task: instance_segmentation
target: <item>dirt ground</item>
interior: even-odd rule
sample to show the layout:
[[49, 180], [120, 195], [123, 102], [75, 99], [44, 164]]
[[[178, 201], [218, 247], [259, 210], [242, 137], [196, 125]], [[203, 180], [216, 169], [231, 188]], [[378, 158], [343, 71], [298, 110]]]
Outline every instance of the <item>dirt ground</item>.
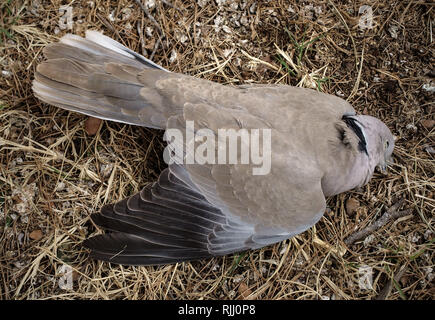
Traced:
[[[377, 299], [433, 299], [435, 295], [434, 278], [434, 90], [434, 4], [429, 1], [374, 1], [194, 0], [144, 0], [148, 15], [134, 0], [108, 1], [4, 0], [0, 8], [0, 299]], [[81, 35], [88, 29], [99, 30], [168, 69], [230, 85], [249, 83], [279, 83], [310, 87], [348, 99], [359, 113], [377, 116], [387, 124], [397, 138], [394, 159], [387, 175], [376, 174], [367, 186], [328, 199], [329, 210], [315, 227], [293, 239], [255, 251], [202, 261], [157, 267], [124, 267], [91, 260], [80, 244], [87, 237], [101, 232], [90, 222], [89, 215], [103, 205], [130, 195], [156, 178], [165, 165], [162, 159], [163, 144], [161, 131], [103, 121], [96, 135], [88, 135], [85, 125], [87, 117], [41, 103], [32, 95], [31, 84], [36, 66], [42, 59], [42, 47], [69, 32]], [[350, 235], [371, 225], [402, 198], [402, 208], [409, 212], [348, 246], [345, 241]]]

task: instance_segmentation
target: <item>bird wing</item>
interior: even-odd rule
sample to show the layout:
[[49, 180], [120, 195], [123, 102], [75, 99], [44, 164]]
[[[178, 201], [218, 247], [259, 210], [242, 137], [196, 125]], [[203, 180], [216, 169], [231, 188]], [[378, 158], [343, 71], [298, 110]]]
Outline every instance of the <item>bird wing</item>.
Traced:
[[[104, 206], [99, 214], [92, 214], [91, 218], [99, 226], [107, 230], [107, 232], [85, 240], [84, 245], [91, 249], [91, 256], [98, 259], [114, 263], [129, 265], [154, 265], [201, 259], [206, 257], [223, 255], [250, 249], [258, 248], [289, 238], [292, 234], [275, 225], [271, 229], [268, 219], [260, 219], [267, 221], [266, 228], [259, 228], [261, 222], [254, 217], [249, 223], [238, 219], [239, 213], [236, 209], [234, 214], [230, 213], [226, 208], [234, 209], [234, 205], [226, 205], [225, 209], [212, 204], [202, 190], [191, 180], [192, 175], [183, 167], [173, 164], [163, 171], [157, 181], [144, 187], [141, 192], [114, 204]], [[323, 203], [317, 213], [309, 223], [313, 224], [323, 215], [324, 205], [324, 197], [318, 199]], [[307, 227], [299, 225], [302, 221], [295, 216], [293, 233], [297, 233]], [[266, 195], [260, 195], [258, 200], [264, 199]], [[314, 199], [304, 199], [310, 202]], [[308, 223], [304, 218], [302, 223]]]
[[139, 265], [151, 265], [173, 263], [188, 260], [198, 259], [210, 256], [208, 248], [209, 237], [214, 231], [224, 227], [231, 228], [230, 224], [220, 210], [211, 205], [193, 185], [183, 167], [172, 165], [161, 173], [158, 181], [147, 185], [138, 194], [114, 204], [104, 206], [99, 214], [94, 214], [90, 217], [95, 223], [109, 232], [85, 240], [84, 245], [91, 249], [91, 255], [98, 259], [120, 264]]
[[[254, 130], [260, 129], [259, 148], [263, 150], [264, 145], [269, 143], [266, 139], [265, 130], [270, 130], [270, 171], [263, 174], [255, 174], [255, 169], [259, 169], [261, 165], [251, 162], [242, 165], [243, 153], [239, 144], [236, 164], [219, 163], [218, 158], [211, 164], [187, 163], [185, 166], [193, 182], [207, 199], [211, 203], [236, 222], [253, 226], [258, 236], [268, 237], [280, 234], [290, 236], [304, 231], [319, 220], [325, 209], [325, 201], [321, 186], [322, 171], [319, 167], [314, 151], [315, 147], [306, 132], [301, 131], [301, 123], [294, 121], [294, 127], [283, 132], [275, 128], [274, 124], [260, 118], [241, 108], [234, 109], [221, 106], [215, 107], [209, 104], [197, 104], [185, 103], [183, 115], [171, 117], [168, 121], [167, 129], [177, 129], [184, 134], [185, 145], [199, 143], [189, 140], [187, 121], [192, 121], [195, 126], [193, 130], [195, 134], [204, 129], [211, 130], [220, 139], [218, 130], [229, 129], [238, 132], [245, 130], [252, 134]], [[215, 146], [217, 158], [219, 152], [218, 141]], [[292, 127], [293, 119], [287, 119], [287, 124]], [[243, 97], [238, 97], [237, 103], [243, 101]], [[195, 135], [190, 135], [191, 139], [195, 139]], [[230, 153], [227, 146], [226, 154]]]

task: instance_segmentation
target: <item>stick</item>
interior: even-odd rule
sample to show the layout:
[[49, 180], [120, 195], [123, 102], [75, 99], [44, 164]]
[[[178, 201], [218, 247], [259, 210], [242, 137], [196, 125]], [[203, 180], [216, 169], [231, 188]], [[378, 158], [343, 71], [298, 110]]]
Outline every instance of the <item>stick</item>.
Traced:
[[385, 287], [384, 287], [376, 298], [376, 300], [384, 300], [388, 297], [391, 292], [393, 286], [393, 282], [399, 282], [401, 278], [405, 273], [407, 265], [406, 264], [402, 266], [401, 266], [394, 276], [389, 280]]
[[142, 4], [141, 0], [135, 0], [136, 3], [140, 6], [142, 10], [145, 14], [151, 21], [156, 27], [158, 31], [161, 36], [164, 36], [163, 32], [159, 24], [152, 15], [146, 7]]
[[[165, 36], [159, 24], [152, 15], [146, 7], [142, 4], [141, 0], [135, 0], [135, 1], [140, 7], [145, 14], [151, 21], [156, 27], [160, 36], [157, 40], [155, 44], [151, 55], [149, 59], [152, 60], [161, 42], [160, 38], [161, 39], [163, 39]], [[169, 4], [165, 2], [168, 6]], [[145, 46], [142, 43], [143, 47]]]
[[376, 221], [374, 223], [363, 229], [354, 233], [344, 240], [345, 244], [349, 246], [357, 241], [366, 237], [388, 223], [391, 220], [397, 219], [404, 216], [408, 215], [412, 213], [412, 209], [408, 209], [401, 211], [396, 210], [404, 203], [404, 198], [395, 204], [386, 211], [383, 216]]
[[170, 2], [166, 0], [161, 0], [161, 2], [162, 2], [170, 7], [179, 11], [180, 12], [182, 12], [182, 10], [176, 7]]
[[160, 45], [160, 38], [158, 38], [155, 44], [151, 55], [150, 56], [150, 60], [153, 60], [155, 54], [157, 50], [159, 45]]
[[140, 39], [141, 47], [142, 51], [142, 55], [144, 56], [148, 55], [147, 54], [145, 47], [145, 42], [144, 40], [142, 26], [141, 21], [138, 21], [137, 24], [137, 31], [139, 35]]

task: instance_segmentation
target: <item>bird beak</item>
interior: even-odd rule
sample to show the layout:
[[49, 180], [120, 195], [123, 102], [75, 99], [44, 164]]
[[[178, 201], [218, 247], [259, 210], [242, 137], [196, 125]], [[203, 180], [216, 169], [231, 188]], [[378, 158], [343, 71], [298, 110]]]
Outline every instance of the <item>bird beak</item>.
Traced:
[[383, 174], [387, 174], [387, 164], [385, 163], [381, 163], [383, 164], [378, 164], [377, 168], [379, 172], [381, 172]]
[[391, 155], [388, 159], [384, 159], [384, 161], [380, 162], [377, 166], [377, 171], [378, 171], [383, 174], [387, 174], [387, 171], [388, 163], [393, 163], [393, 160]]

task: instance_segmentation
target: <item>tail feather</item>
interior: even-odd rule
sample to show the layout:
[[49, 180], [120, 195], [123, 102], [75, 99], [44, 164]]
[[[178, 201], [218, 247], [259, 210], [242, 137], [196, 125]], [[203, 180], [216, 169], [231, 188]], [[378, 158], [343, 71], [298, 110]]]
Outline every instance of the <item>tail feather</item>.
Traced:
[[87, 31], [85, 38], [71, 34], [67, 34], [61, 38], [59, 43], [53, 44], [44, 49], [44, 53], [48, 59], [65, 58], [71, 58], [90, 63], [101, 64], [111, 62], [133, 65], [140, 68], [146, 67], [159, 69], [167, 72], [167, 70], [133, 51], [114, 40], [96, 31]]
[[[38, 98], [47, 103], [66, 109], [102, 119], [155, 128], [163, 129], [171, 112], [166, 112], [162, 99], [154, 87], [155, 81], [160, 77], [160, 73], [169, 74], [165, 69], [129, 49], [112, 39], [94, 31], [88, 31], [85, 38], [70, 34], [66, 35], [59, 42], [48, 46], [43, 50], [47, 60], [38, 65], [33, 84], [33, 91]], [[147, 70], [147, 75], [142, 77], [148, 81], [142, 84], [138, 79], [138, 75]]]
[[86, 38], [91, 41], [101, 46], [114, 51], [119, 52], [124, 55], [128, 54], [133, 57], [137, 59], [141, 63], [153, 68], [159, 69], [164, 71], [168, 71], [167, 70], [148, 59], [128, 48], [122, 45], [118, 42], [106, 36], [105, 36], [98, 32], [94, 31], [86, 31]]
[[114, 109], [112, 104], [106, 103], [101, 95], [94, 93], [90, 93], [80, 89], [69, 86], [64, 92], [61, 88], [68, 86], [66, 85], [60, 84], [51, 85], [49, 84], [51, 80], [46, 79], [43, 81], [34, 81], [33, 88], [35, 95], [40, 99], [49, 104], [71, 111], [77, 112], [105, 120], [109, 120], [137, 125], [144, 125], [144, 123], [139, 119], [135, 117], [128, 117], [121, 114], [118, 110]]
[[79, 61], [62, 58], [56, 58], [42, 63], [37, 66], [36, 78], [41, 75], [54, 81], [88, 91], [93, 91], [88, 87], [89, 74], [105, 72], [101, 66], [88, 63], [83, 63]]

